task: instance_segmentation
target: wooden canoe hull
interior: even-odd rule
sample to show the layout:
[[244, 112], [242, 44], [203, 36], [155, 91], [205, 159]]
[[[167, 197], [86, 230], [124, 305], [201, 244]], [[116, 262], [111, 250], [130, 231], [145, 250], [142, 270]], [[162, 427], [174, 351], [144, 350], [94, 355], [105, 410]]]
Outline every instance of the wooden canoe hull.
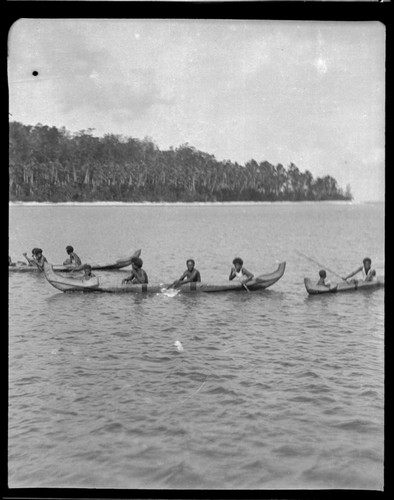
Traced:
[[44, 273], [45, 277], [50, 284], [57, 289], [64, 292], [67, 291], [90, 291], [98, 288], [99, 284], [98, 278], [93, 278], [90, 280], [86, 281], [81, 278], [73, 278], [63, 274], [57, 274], [53, 269], [53, 265], [46, 262], [44, 264]]
[[[92, 269], [93, 270], [97, 270], [108, 271], [113, 270], [122, 269], [130, 265], [132, 257], [139, 257], [141, 253], [141, 249], [139, 249], [130, 256], [126, 258], [116, 260], [115, 262], [104, 264], [90, 264]], [[19, 265], [15, 266], [9, 266], [9, 272], [42, 272], [37, 266], [33, 265]], [[56, 272], [72, 272], [79, 271], [83, 270], [85, 264], [81, 264], [80, 266], [68, 265], [53, 265], [53, 270]]]
[[[87, 286], [81, 280], [64, 277], [56, 274], [50, 265], [44, 264], [44, 270], [45, 276], [50, 284], [61, 291], [70, 292], [76, 291], [91, 292], [116, 293], [131, 293], [144, 294], [165, 292], [169, 284], [143, 284], [139, 285], [127, 284], [121, 284], [114, 286], [104, 286], [96, 285], [92, 283]], [[230, 282], [225, 284], [217, 285], [201, 283], [188, 283], [179, 287], [180, 293], [212, 293], [236, 291], [242, 292], [247, 292], [246, 288], [239, 282]], [[252, 280], [247, 283], [247, 287], [250, 292], [261, 290], [267, 288], [279, 280], [284, 274], [286, 263], [282, 262], [278, 266], [277, 270], [271, 273], [261, 275]]]
[[384, 277], [380, 276], [375, 281], [366, 282], [361, 280], [347, 283], [346, 282], [334, 284], [329, 288], [321, 285], [317, 285], [313, 284], [309, 278], [304, 278], [304, 283], [308, 294], [313, 295], [343, 292], [363, 290], [373, 289], [375, 288], [384, 287]]
[[[139, 257], [141, 253], [141, 248], [140, 250], [135, 251], [132, 255], [126, 258], [116, 260], [115, 262], [104, 264], [90, 264], [92, 269], [93, 270], [112, 270], [121, 269], [130, 265], [131, 263], [131, 259], [135, 257]], [[83, 270], [85, 264], [82, 264], [78, 266], [68, 265], [54, 265], [52, 269], [56, 272], [67, 272], [78, 271]]]

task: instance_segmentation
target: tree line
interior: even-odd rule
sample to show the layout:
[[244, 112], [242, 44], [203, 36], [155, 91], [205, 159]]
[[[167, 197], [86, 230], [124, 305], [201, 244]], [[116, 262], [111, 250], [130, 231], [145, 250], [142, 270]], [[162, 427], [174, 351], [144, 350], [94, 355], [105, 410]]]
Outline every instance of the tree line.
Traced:
[[252, 159], [243, 165], [228, 160], [220, 161], [213, 155], [198, 150], [187, 143], [168, 150], [160, 150], [151, 138], [141, 140], [112, 134], [101, 137], [92, 136], [92, 128], [73, 133], [63, 128], [50, 127], [40, 124], [33, 126], [11, 121], [9, 129], [9, 197], [11, 201], [49, 201], [53, 202], [76, 201], [127, 201], [131, 202], [154, 201], [174, 202], [239, 201], [289, 201], [352, 200], [350, 185], [344, 193], [331, 175], [314, 178], [308, 170], [302, 173], [293, 162], [286, 168], [281, 164], [273, 165], [267, 161], [258, 162]]

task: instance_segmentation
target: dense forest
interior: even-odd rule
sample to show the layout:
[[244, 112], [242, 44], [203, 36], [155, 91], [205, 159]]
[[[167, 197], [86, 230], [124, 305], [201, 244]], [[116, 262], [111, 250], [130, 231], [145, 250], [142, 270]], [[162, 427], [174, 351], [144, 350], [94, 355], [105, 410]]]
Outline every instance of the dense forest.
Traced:
[[212, 155], [198, 150], [187, 143], [176, 148], [161, 151], [150, 138], [138, 139], [109, 134], [102, 137], [93, 137], [91, 129], [71, 133], [64, 128], [60, 129], [39, 124], [31, 126], [11, 121], [9, 139], [9, 196], [11, 201], [125, 201], [134, 202], [151, 201], [182, 202], [205, 201], [260, 201], [351, 200], [350, 185], [343, 191], [332, 176], [314, 178], [308, 170], [301, 172], [293, 162], [286, 169], [282, 164], [272, 165], [268, 161], [258, 162], [252, 159], [243, 165], [228, 160], [219, 161]]

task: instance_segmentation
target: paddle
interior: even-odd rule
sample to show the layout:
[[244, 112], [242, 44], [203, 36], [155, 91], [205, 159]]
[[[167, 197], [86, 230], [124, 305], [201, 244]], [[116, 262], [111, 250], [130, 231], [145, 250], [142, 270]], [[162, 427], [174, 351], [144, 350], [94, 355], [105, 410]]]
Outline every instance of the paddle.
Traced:
[[247, 286], [244, 282], [243, 283], [240, 277], [239, 280], [242, 285], [247, 291], [248, 292], [250, 292], [249, 288]]
[[[192, 271], [192, 274], [188, 276], [186, 275], [187, 271], [185, 271], [181, 277], [177, 281], [176, 279], [173, 283], [166, 287], [166, 291], [167, 290], [171, 288], [179, 287], [179, 286], [187, 283], [191, 283], [190, 279], [195, 276], [195, 271]], [[185, 282], [184, 280], [185, 276], [187, 278]]]
[[326, 266], [320, 263], [308, 256], [299, 251], [295, 250], [296, 252], [297, 253], [307, 259], [319, 266], [327, 270], [347, 283], [348, 283], [348, 281], [344, 279], [344, 278], [334, 271], [330, 269]]

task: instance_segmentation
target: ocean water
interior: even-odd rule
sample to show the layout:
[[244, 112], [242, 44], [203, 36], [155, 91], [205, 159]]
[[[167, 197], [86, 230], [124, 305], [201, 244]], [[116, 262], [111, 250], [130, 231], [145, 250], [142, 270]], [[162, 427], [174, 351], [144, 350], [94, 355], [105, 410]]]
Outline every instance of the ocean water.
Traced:
[[[22, 253], [40, 246], [49, 261], [59, 265], [66, 257], [65, 246], [71, 244], [83, 261], [107, 262], [126, 255], [139, 248], [151, 283], [171, 282], [184, 272], [186, 258], [193, 257], [204, 281], [213, 283], [227, 281], [233, 257], [242, 256], [246, 267], [256, 275], [275, 270], [279, 261], [286, 260], [286, 272], [279, 282], [263, 292], [247, 293], [165, 295], [67, 294], [57, 291], [39, 273], [9, 273], [9, 359], [8, 482], [10, 488], [42, 487], [170, 489], [382, 489], [384, 449], [384, 289], [308, 297], [302, 280], [305, 276], [317, 281], [319, 267], [296, 252], [300, 251], [342, 275], [358, 267], [367, 254], [379, 274], [384, 274], [384, 204], [275, 203], [269, 204], [145, 205], [10, 205], [9, 253], [14, 260], [23, 260]], [[103, 279], [122, 280], [128, 271], [97, 273]], [[184, 349], [177, 349], [174, 342], [179, 341]]]

